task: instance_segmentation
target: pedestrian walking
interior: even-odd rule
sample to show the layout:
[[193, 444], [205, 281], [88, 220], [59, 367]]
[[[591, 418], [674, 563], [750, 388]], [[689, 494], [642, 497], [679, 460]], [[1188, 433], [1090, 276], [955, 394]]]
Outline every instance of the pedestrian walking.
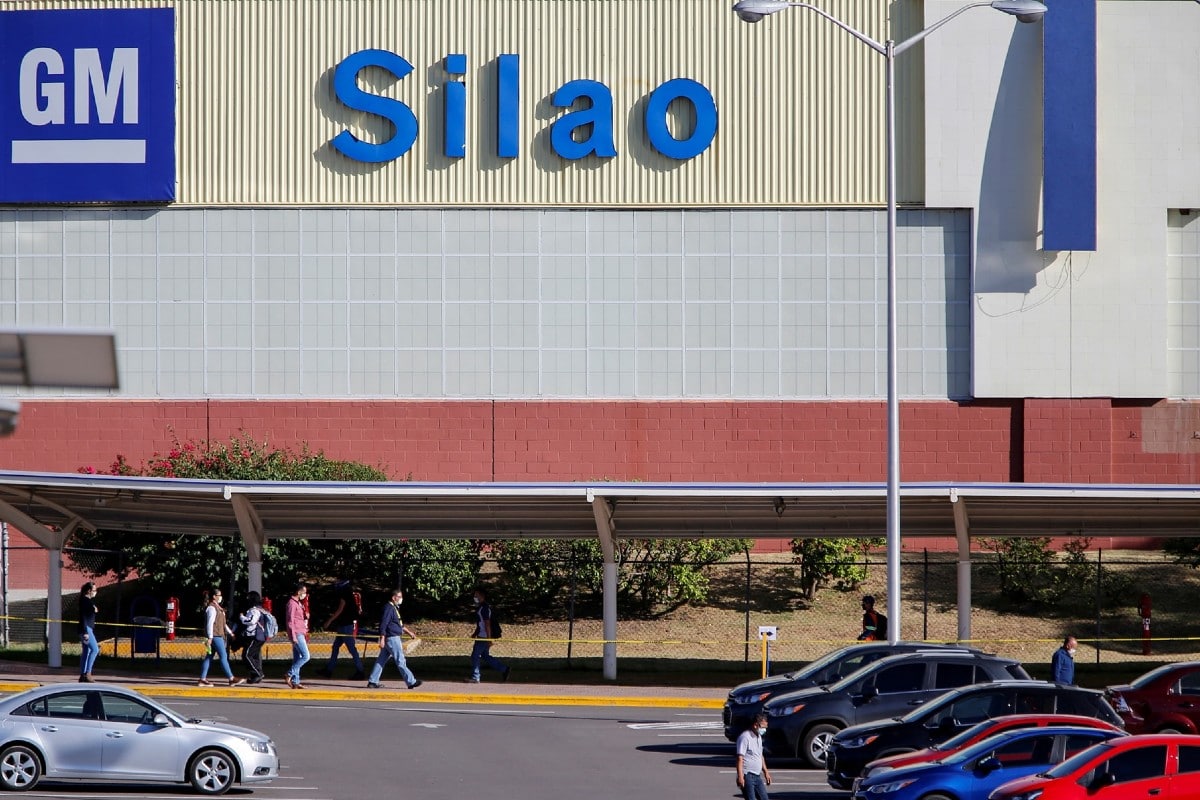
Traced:
[[470, 637], [474, 639], [471, 656], [471, 676], [465, 680], [469, 683], [480, 683], [482, 663], [500, 672], [501, 681], [507, 681], [512, 669], [489, 653], [495, 639], [500, 638], [500, 630], [492, 606], [487, 603], [486, 590], [477, 587], [473, 594], [476, 621]]
[[1056, 683], [1070, 685], [1074, 684], [1075, 665], [1074, 658], [1077, 647], [1077, 642], [1074, 636], [1067, 636], [1060, 647], [1053, 654], [1051, 663], [1052, 671], [1052, 680]]
[[206, 653], [202, 663], [198, 686], [213, 686], [207, 678], [213, 659], [214, 654], [218, 656], [220, 664], [228, 680], [230, 687], [247, 683], [245, 678], [235, 678], [228, 660], [227, 642], [232, 638], [233, 632], [227, 622], [226, 614], [221, 605], [222, 593], [218, 588], [212, 588], [204, 592], [205, 635]]
[[751, 727], [740, 734], [736, 744], [736, 782], [746, 800], [769, 800], [766, 786], [771, 784], [772, 780], [763, 755], [762, 739], [768, 726], [768, 716], [764, 713], [758, 713], [755, 718]]
[[394, 660], [408, 688], [413, 690], [424, 683], [415, 677], [407, 666], [403, 646], [404, 634], [416, 639], [415, 634], [404, 624], [400, 615], [400, 607], [403, 601], [403, 591], [397, 587], [391, 593], [389, 603], [385, 604], [381, 617], [379, 640], [380, 651], [368, 679], [368, 688], [379, 688], [383, 670], [389, 659]]
[[292, 644], [293, 659], [285, 678], [287, 685], [294, 689], [304, 689], [300, 675], [301, 668], [311, 659], [308, 647], [308, 612], [306, 608], [307, 586], [302, 583], [297, 583], [286, 605], [285, 616], [288, 637]]
[[246, 597], [246, 608], [239, 617], [246, 642], [243, 654], [243, 659], [250, 672], [250, 676], [247, 683], [254, 684], [262, 682], [264, 678], [261, 653], [266, 640], [266, 635], [263, 619], [262, 597], [258, 592], [250, 591]]
[[79, 682], [95, 682], [92, 673], [95, 662], [99, 654], [99, 646], [95, 631], [97, 607], [94, 601], [97, 591], [95, 584], [87, 581], [81, 588], [79, 606], [79, 619], [78, 624], [81, 646]]
[[862, 625], [862, 633], [857, 637], [857, 641], [882, 641], [887, 639], [887, 617], [875, 610], [875, 597], [868, 595], [862, 598], [861, 606], [863, 610]]
[[340, 650], [344, 646], [352, 659], [355, 670], [351, 680], [362, 680], [365, 676], [362, 662], [356, 642], [359, 624], [363, 621], [363, 611], [362, 594], [349, 579], [341, 579], [334, 586], [337, 599], [337, 606], [323, 627], [336, 633], [327, 664], [320, 670], [320, 674], [327, 678], [333, 677]]

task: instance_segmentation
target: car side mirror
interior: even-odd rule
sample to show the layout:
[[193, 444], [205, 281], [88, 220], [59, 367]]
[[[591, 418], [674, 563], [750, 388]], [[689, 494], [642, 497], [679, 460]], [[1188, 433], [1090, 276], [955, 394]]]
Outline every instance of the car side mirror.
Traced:
[[861, 692], [862, 697], [867, 700], [871, 700], [878, 696], [879, 693], [874, 683], [868, 683], [862, 687]]
[[1096, 775], [1088, 786], [1090, 790], [1095, 791], [1115, 784], [1116, 780], [1114, 775], [1110, 772], [1103, 772]]
[[957, 727], [957, 721], [951, 716], [947, 716], [942, 719], [938, 725], [938, 729], [943, 732], [953, 732]]
[[158, 727], [166, 727], [170, 725], [170, 719], [164, 714], [160, 712], [155, 714], [152, 720], [152, 724]]
[[989, 755], [979, 760], [976, 764], [976, 769], [982, 773], [987, 774], [1000, 768], [1002, 763], [993, 755]]

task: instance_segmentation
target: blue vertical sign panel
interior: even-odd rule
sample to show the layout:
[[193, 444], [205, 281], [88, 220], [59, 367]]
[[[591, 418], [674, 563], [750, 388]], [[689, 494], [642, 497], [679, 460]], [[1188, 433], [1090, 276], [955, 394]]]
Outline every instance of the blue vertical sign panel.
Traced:
[[0, 203], [165, 202], [175, 199], [175, 83], [174, 10], [164, 8], [24, 11], [0, 11]]
[[1055, 0], [1043, 19], [1044, 85], [1044, 124], [1043, 249], [1049, 251], [1070, 250], [1095, 251], [1097, 236], [1097, 0]]

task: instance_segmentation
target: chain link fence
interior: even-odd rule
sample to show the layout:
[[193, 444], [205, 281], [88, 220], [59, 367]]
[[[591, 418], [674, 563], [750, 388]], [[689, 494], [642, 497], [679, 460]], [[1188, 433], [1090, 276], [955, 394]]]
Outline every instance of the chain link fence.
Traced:
[[[1079, 660], [1112, 663], [1188, 659], [1200, 652], [1200, 619], [1193, 611], [1200, 596], [1200, 572], [1157, 552], [1083, 552], [1050, 560], [1022, 561], [987, 553], [972, 554], [972, 645], [1029, 662], [1046, 662], [1065, 634], [1075, 635], [1081, 643]], [[885, 559], [882, 553], [858, 562], [866, 577], [854, 587], [824, 587], [807, 600], [798, 591], [798, 568], [787, 554], [748, 554], [741, 559], [722, 562], [703, 569], [708, 599], [672, 607], [670, 602], [649, 608], [626, 596], [618, 603], [617, 656], [651, 663], [683, 660], [756, 670], [764, 649], [758, 627], [767, 625], [778, 630], [769, 655], [776, 672], [854, 641], [861, 628], [860, 596], [873, 593], [881, 610], [887, 608]], [[485, 559], [477, 579], [490, 590], [505, 633], [493, 650], [501, 658], [566, 666], [598, 664], [605, 644], [595, 564], [564, 563], [556, 565], [567, 577], [555, 595], [523, 602], [497, 562]], [[180, 587], [180, 614], [174, 639], [165, 637], [165, 597], [148, 596], [130, 581], [100, 582], [98, 630], [102, 656], [122, 658], [202, 658], [204, 649], [199, 587]], [[907, 552], [902, 556], [900, 637], [935, 642], [955, 642], [958, 632], [957, 555], [945, 552]], [[469, 651], [473, 613], [467, 589], [460, 597], [438, 601], [406, 586], [405, 621], [422, 639], [413, 656], [462, 660]], [[44, 651], [47, 641], [46, 592], [5, 592], [3, 596], [3, 647]], [[311, 646], [314, 668], [327, 658], [334, 634], [322, 630], [334, 603], [331, 577], [311, 581]], [[377, 652], [373, 635], [388, 586], [363, 586], [367, 609], [359, 643], [371, 659]], [[70, 586], [63, 594], [63, 643], [67, 660], [77, 653], [78, 587]], [[231, 564], [226, 596], [231, 612], [239, 610], [244, 591]], [[291, 647], [282, 635], [263, 651], [268, 660], [289, 660]], [[1146, 640], [1139, 603], [1147, 594], [1153, 606], [1150, 639]], [[82, 565], [113, 553], [105, 551], [75, 551], [75, 562]], [[637, 584], [630, 573], [656, 564], [621, 565], [622, 586]], [[321, 576], [321, 564], [292, 564], [297, 575]], [[284, 596], [273, 597], [276, 615], [282, 618]]]

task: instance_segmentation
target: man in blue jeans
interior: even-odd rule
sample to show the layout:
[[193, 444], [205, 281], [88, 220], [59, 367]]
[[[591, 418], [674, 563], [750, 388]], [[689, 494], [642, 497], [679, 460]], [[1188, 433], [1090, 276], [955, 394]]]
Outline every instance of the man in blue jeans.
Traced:
[[337, 607], [325, 624], [325, 629], [334, 631], [337, 635], [332, 644], [330, 657], [326, 665], [320, 670], [320, 674], [327, 678], [333, 677], [340, 649], [344, 646], [352, 658], [355, 670], [351, 680], [362, 680], [365, 676], [362, 663], [355, 639], [357, 635], [359, 623], [365, 621], [362, 617], [362, 596], [349, 579], [342, 578], [334, 586], [337, 598]]
[[491, 647], [498, 635], [493, 626], [493, 612], [491, 607], [486, 601], [486, 593], [481, 587], [474, 590], [473, 599], [476, 612], [476, 622], [472, 634], [474, 640], [471, 656], [472, 676], [466, 679], [466, 683], [479, 683], [481, 679], [481, 662], [500, 672], [502, 681], [507, 681], [511, 668], [489, 654]]
[[398, 588], [392, 591], [389, 603], [384, 606], [381, 619], [379, 641], [380, 651], [368, 679], [368, 688], [379, 688], [383, 669], [389, 659], [394, 659], [408, 689], [414, 689], [423, 684], [407, 667], [403, 647], [403, 635], [407, 634], [411, 637], [416, 638], [414, 633], [402, 623], [399, 613], [399, 608], [403, 600], [402, 590]]
[[736, 785], [742, 790], [745, 800], [769, 800], [766, 788], [772, 781], [763, 756], [762, 738], [767, 728], [767, 714], [759, 713], [755, 718], [750, 729], [742, 732], [738, 738], [736, 746]]

